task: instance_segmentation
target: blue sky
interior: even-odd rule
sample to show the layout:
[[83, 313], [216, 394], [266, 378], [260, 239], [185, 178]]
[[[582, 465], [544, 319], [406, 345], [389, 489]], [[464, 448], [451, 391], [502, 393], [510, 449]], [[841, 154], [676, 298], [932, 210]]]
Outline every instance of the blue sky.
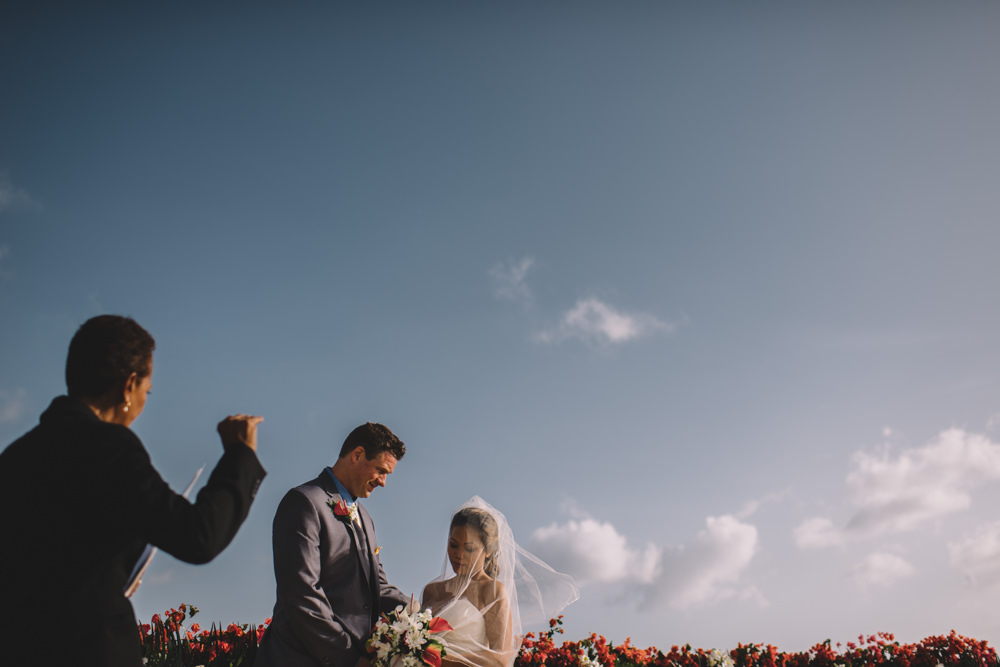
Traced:
[[520, 542], [581, 581], [582, 599], [565, 611], [568, 637], [597, 632], [616, 642], [732, 648], [739, 642], [769, 642], [789, 651], [887, 630], [906, 642], [954, 630], [998, 643], [1000, 584], [1000, 313], [995, 305], [1000, 276], [1000, 160], [997, 6], [980, 3], [382, 3], [305, 3], [292, 7], [173, 3], [169, 7], [8, 3], [0, 16], [0, 441], [8, 443], [30, 428], [62, 385], [66, 346], [80, 322], [104, 311], [135, 316], [157, 339], [152, 396], [135, 428], [164, 477], [177, 489], [220, 452], [213, 425], [229, 412], [261, 413], [260, 456], [269, 473], [244, 528], [229, 549], [209, 566], [191, 567], [160, 554], [133, 602], [141, 619], [185, 601], [200, 605], [207, 620], [258, 622], [272, 613], [270, 521], [283, 493], [331, 464], [348, 430], [368, 419], [388, 424], [410, 447], [393, 476], [370, 500], [390, 580], [414, 593], [441, 571], [449, 512], [476, 493], [506, 513]]

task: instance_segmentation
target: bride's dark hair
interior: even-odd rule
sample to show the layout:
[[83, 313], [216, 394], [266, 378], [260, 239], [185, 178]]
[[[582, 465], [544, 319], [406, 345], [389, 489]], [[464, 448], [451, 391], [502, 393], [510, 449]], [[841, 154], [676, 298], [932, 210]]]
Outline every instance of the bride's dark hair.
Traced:
[[451, 522], [450, 529], [467, 526], [476, 530], [484, 544], [486, 555], [484, 565], [484, 572], [493, 579], [499, 574], [498, 552], [499, 548], [499, 539], [497, 523], [493, 516], [488, 511], [474, 507], [464, 507], [454, 514]]

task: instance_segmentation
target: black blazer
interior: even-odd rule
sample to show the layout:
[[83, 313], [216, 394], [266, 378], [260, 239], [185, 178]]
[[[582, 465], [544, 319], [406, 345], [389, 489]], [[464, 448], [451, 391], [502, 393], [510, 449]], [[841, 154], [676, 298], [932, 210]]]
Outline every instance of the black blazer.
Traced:
[[172, 491], [155, 470], [140, 440], [129, 428], [100, 421], [83, 402], [62, 395], [42, 414], [39, 425], [7, 447], [0, 455], [0, 648], [0, 663], [33, 665], [99, 665], [109, 667], [141, 665], [141, 648], [134, 612], [122, 589], [146, 542], [188, 563], [206, 563], [222, 551], [232, 540], [246, 516], [265, 472], [253, 451], [244, 446], [231, 446], [223, 455], [194, 504]]

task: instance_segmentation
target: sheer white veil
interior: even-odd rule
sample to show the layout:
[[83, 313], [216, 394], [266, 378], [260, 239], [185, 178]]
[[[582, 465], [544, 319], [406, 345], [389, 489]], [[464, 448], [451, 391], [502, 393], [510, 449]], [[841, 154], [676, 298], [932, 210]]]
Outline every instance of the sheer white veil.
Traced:
[[[476, 571], [455, 571], [447, 552], [440, 576], [430, 582], [424, 589], [423, 606], [446, 618], [455, 630], [444, 636], [447, 645], [446, 661], [454, 661], [477, 667], [511, 667], [524, 635], [524, 629], [540, 631], [548, 627], [548, 621], [580, 596], [578, 590], [570, 575], [558, 573], [517, 544], [505, 516], [479, 496], [475, 496], [453, 513], [452, 526], [469, 526], [483, 540], [484, 548], [480, 550], [483, 565]], [[450, 526], [447, 539], [452, 538]]]

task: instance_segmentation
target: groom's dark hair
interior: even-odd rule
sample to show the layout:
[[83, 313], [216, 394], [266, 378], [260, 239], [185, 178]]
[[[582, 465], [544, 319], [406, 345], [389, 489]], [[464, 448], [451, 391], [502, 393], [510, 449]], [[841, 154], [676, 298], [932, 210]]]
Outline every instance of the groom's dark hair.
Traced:
[[343, 457], [351, 452], [359, 446], [364, 448], [366, 458], [370, 460], [376, 458], [381, 452], [386, 451], [399, 461], [405, 454], [405, 444], [383, 424], [369, 422], [356, 428], [348, 435], [343, 444], [339, 456]]

